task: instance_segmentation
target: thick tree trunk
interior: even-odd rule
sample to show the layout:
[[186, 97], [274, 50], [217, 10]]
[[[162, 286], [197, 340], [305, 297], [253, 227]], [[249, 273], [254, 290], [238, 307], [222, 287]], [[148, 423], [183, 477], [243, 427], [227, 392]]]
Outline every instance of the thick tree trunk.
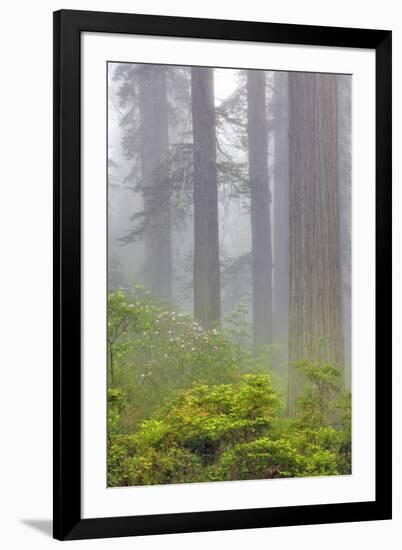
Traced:
[[331, 75], [300, 73], [289, 73], [289, 152], [290, 156], [289, 175], [289, 233], [290, 261], [289, 280], [290, 285], [289, 322], [289, 359], [290, 363], [288, 387], [288, 415], [294, 415], [298, 399], [303, 391], [305, 383], [303, 376], [294, 366], [294, 362], [304, 358], [329, 362], [342, 369], [344, 361], [341, 269], [340, 254], [339, 202], [337, 176], [337, 100], [336, 77]]
[[274, 227], [273, 280], [273, 325], [274, 341], [287, 345], [288, 341], [289, 284], [289, 130], [288, 105], [289, 101], [288, 92], [288, 73], [277, 71], [274, 76], [273, 117], [274, 149], [274, 196], [273, 205]]
[[248, 120], [247, 124], [249, 165], [250, 195], [250, 209], [252, 245], [253, 316], [254, 351], [257, 351], [261, 346], [268, 345], [272, 342], [272, 261], [271, 238], [270, 209], [270, 194], [268, 180], [268, 157], [265, 88], [265, 75], [264, 71], [250, 70], [247, 73], [247, 112]]
[[337, 118], [338, 132], [337, 136], [338, 154], [338, 188], [340, 200], [340, 232], [341, 254], [342, 289], [345, 359], [345, 384], [349, 389], [351, 385], [351, 203], [351, 81], [351, 75], [337, 75]]
[[172, 274], [171, 225], [169, 204], [170, 190], [170, 184], [166, 160], [169, 150], [168, 117], [168, 111], [166, 81], [166, 67], [144, 64], [139, 81], [140, 85], [141, 148], [142, 184], [145, 215], [147, 216], [147, 222], [145, 236], [145, 283], [147, 288], [165, 300], [171, 300]]
[[207, 326], [212, 326], [220, 320], [221, 309], [218, 209], [216, 165], [216, 138], [213, 69], [196, 67], [191, 69], [192, 113], [193, 140], [194, 184], [194, 316]]

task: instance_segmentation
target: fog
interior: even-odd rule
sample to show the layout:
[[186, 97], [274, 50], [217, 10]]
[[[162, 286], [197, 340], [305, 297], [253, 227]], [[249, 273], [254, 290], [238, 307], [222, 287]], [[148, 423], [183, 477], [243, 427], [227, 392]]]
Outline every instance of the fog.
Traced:
[[[294, 73], [232, 69], [206, 69], [121, 63], [108, 63], [108, 290], [129, 289], [138, 284], [176, 309], [188, 312], [207, 326], [225, 325], [227, 318], [239, 311], [250, 332], [244, 343], [251, 349], [275, 344], [282, 349], [279, 370], [286, 370], [294, 339], [300, 339], [299, 347], [321, 336], [335, 341], [333, 356], [345, 365], [346, 383], [350, 382], [351, 302], [351, 155], [350, 149], [351, 76], [307, 75], [297, 81]], [[310, 92], [318, 98], [308, 115]], [[309, 273], [315, 281], [298, 284]], [[326, 119], [320, 127], [313, 126], [321, 116]], [[314, 295], [325, 305], [314, 305]], [[306, 157], [317, 163], [310, 169]], [[319, 322], [323, 332], [311, 329]], [[309, 334], [292, 322], [305, 325]], [[326, 172], [319, 165], [332, 168]], [[337, 318], [341, 314], [341, 330]]]

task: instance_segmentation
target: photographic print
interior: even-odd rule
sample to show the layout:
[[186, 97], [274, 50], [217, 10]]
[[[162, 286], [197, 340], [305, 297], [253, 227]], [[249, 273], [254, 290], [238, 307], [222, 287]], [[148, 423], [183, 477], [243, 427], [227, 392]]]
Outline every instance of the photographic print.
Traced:
[[67, 10], [54, 12], [54, 155], [54, 400], [53, 537], [66, 540], [380, 520], [392, 518], [392, 57], [392, 32], [382, 30]]
[[108, 87], [107, 124], [108, 129], [107, 302], [108, 333], [107, 354], [108, 424], [107, 487], [351, 475], [351, 167], [351, 75], [133, 63], [109, 61], [107, 65]]

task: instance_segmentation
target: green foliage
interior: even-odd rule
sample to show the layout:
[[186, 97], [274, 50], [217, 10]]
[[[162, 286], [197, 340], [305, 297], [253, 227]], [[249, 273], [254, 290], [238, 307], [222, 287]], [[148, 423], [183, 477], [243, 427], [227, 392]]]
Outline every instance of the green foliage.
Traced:
[[299, 405], [299, 414], [304, 425], [310, 424], [315, 426], [320, 425], [329, 421], [332, 411], [333, 401], [339, 394], [341, 387], [341, 371], [331, 364], [318, 361], [311, 361], [304, 359], [295, 363], [295, 365], [304, 375], [308, 382], [305, 394], [301, 397]]
[[291, 477], [303, 474], [304, 461], [303, 457], [297, 453], [290, 441], [285, 439], [273, 440], [268, 437], [263, 437], [246, 443], [239, 443], [225, 451], [219, 461], [216, 471], [216, 480], [223, 480], [266, 479], [284, 477]]
[[157, 301], [141, 287], [137, 286], [128, 296], [122, 291], [110, 293], [108, 307], [108, 327], [109, 387], [124, 387], [128, 401], [136, 404], [143, 418], [152, 414], [168, 396], [178, 389], [190, 388], [195, 384], [205, 383], [212, 384], [234, 382], [242, 372], [262, 370], [262, 361], [254, 363], [250, 351], [232, 341], [231, 334], [218, 328], [205, 329], [189, 315], [169, 309], [162, 303]]
[[127, 485], [132, 477], [132, 458], [134, 455], [134, 437], [131, 435], [120, 434], [119, 429], [121, 421], [121, 416], [127, 405], [123, 390], [114, 388], [109, 388], [108, 393], [108, 485], [112, 486]]
[[133, 435], [117, 434], [116, 433], [112, 434], [109, 433], [108, 440], [108, 486], [123, 486], [132, 485], [132, 480], [134, 476], [133, 463], [135, 444]]
[[190, 482], [350, 474], [351, 462], [351, 419], [350, 394], [341, 391], [342, 383], [339, 371], [330, 364], [303, 360], [296, 365], [304, 374], [307, 381], [306, 390], [299, 402], [295, 418], [284, 417], [284, 397], [278, 389], [282, 384], [270, 373], [273, 362], [277, 362], [278, 351], [274, 346], [260, 351], [255, 357], [246, 346], [247, 330], [240, 308], [222, 328], [205, 329], [189, 315], [173, 311], [155, 299], [141, 287], [136, 287], [132, 293], [111, 292], [109, 301], [108, 486], [160, 484]]
[[[293, 422], [297, 434], [301, 451], [316, 446], [336, 455], [337, 474], [351, 474], [351, 393], [342, 390], [342, 378], [339, 369], [330, 364], [317, 361], [310, 361], [305, 359], [296, 363], [296, 367], [304, 373], [307, 381], [307, 387], [298, 404], [296, 417]], [[325, 462], [325, 456], [319, 459]]]
[[161, 408], [155, 418], [143, 421], [139, 430], [129, 442], [133, 445], [131, 456], [127, 455], [126, 462], [120, 460], [119, 465], [123, 472], [122, 481], [130, 485], [175, 483], [182, 482], [278, 478], [283, 477], [333, 475], [340, 473], [338, 455], [340, 435], [334, 428], [323, 426], [316, 428], [302, 428], [297, 420], [285, 420], [280, 417], [280, 402], [269, 375], [243, 375], [237, 384], [197, 385], [192, 389], [179, 392]]
[[108, 390], [108, 433], [113, 433], [117, 431], [119, 424], [121, 420], [121, 413], [124, 409], [125, 405], [124, 393], [122, 389], [110, 388]]
[[345, 474], [351, 474], [351, 464], [352, 448], [351, 444], [352, 438], [352, 419], [351, 396], [351, 391], [342, 391], [339, 399], [336, 405], [336, 419], [335, 426], [338, 432], [338, 447], [337, 451], [338, 455], [339, 469], [340, 473]]

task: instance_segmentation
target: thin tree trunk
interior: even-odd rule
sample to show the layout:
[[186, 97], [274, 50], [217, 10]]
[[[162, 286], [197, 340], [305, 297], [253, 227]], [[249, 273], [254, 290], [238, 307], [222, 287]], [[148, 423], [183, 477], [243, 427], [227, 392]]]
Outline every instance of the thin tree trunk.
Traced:
[[216, 138], [213, 69], [194, 66], [191, 70], [193, 144], [194, 180], [194, 316], [207, 326], [212, 326], [220, 320], [221, 308], [218, 210], [217, 193], [216, 158]]
[[272, 260], [270, 210], [270, 194], [268, 180], [268, 157], [266, 111], [265, 86], [265, 71], [249, 70], [247, 74], [247, 117], [250, 193], [250, 209], [252, 244], [252, 271], [253, 293], [253, 324], [254, 350], [256, 351], [262, 346], [269, 345], [272, 341]]
[[274, 89], [273, 106], [274, 118], [273, 122], [274, 140], [274, 197], [273, 204], [274, 226], [273, 283], [273, 313], [274, 317], [273, 328], [275, 342], [285, 343], [287, 348], [288, 335], [289, 289], [289, 131], [288, 104], [289, 100], [288, 93], [288, 73], [277, 71], [274, 76]]
[[139, 81], [140, 85], [141, 148], [142, 180], [144, 207], [147, 223], [145, 235], [145, 256], [146, 286], [150, 290], [166, 300], [171, 300], [172, 277], [171, 226], [169, 203], [170, 191], [170, 183], [166, 158], [169, 152], [168, 111], [166, 81], [166, 68], [162, 66], [144, 65]]
[[331, 75], [300, 73], [289, 73], [289, 147], [290, 161], [289, 184], [289, 245], [290, 249], [289, 266], [290, 299], [289, 308], [289, 349], [288, 414], [295, 415], [297, 402], [305, 386], [304, 376], [294, 367], [294, 362], [304, 358], [329, 362], [342, 369], [344, 361], [341, 272], [340, 259], [339, 203], [337, 174], [337, 114], [336, 77]]

